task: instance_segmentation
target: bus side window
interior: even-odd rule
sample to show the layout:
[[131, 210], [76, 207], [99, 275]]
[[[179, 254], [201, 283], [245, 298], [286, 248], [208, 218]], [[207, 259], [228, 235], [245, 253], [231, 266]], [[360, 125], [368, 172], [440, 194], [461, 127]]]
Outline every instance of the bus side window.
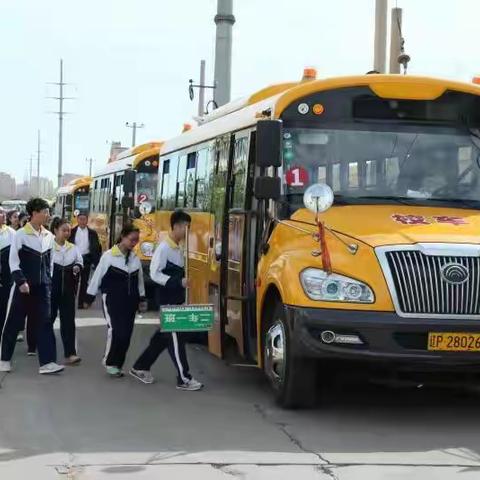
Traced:
[[185, 207], [185, 182], [187, 162], [187, 155], [184, 154], [179, 157], [178, 166], [178, 173], [176, 189], [176, 195], [175, 206], [181, 208]]
[[160, 184], [160, 194], [159, 196], [160, 200], [159, 209], [167, 206], [169, 194], [169, 187], [170, 169], [170, 165], [171, 159], [164, 159], [162, 163], [161, 177]]
[[244, 208], [245, 204], [245, 197], [248, 157], [248, 135], [235, 140], [234, 162], [233, 179], [234, 184], [233, 189], [233, 195], [232, 208]]
[[169, 209], [175, 209], [176, 202], [177, 186], [178, 159], [178, 154], [174, 154], [170, 160], [169, 172], [168, 191], [168, 196], [166, 202], [165, 207]]
[[195, 184], [195, 176], [197, 160], [197, 152], [192, 152], [187, 155], [186, 177], [185, 200], [185, 205], [187, 208], [191, 208], [194, 206]]
[[202, 148], [197, 154], [197, 164], [195, 186], [194, 198], [194, 202], [193, 206], [205, 210], [208, 208], [207, 201], [207, 189], [208, 177], [207, 173], [209, 153], [209, 148]]
[[118, 213], [122, 212], [122, 208], [123, 188], [123, 174], [115, 176], [115, 193], [114, 191], [115, 199], [115, 208], [117, 213]]

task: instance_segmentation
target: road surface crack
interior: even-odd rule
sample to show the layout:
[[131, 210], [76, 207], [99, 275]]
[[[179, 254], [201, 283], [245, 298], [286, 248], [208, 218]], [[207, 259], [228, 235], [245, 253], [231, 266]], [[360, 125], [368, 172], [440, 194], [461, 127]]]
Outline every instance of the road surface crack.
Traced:
[[301, 440], [288, 430], [288, 424], [274, 420], [267, 412], [261, 404], [254, 404], [254, 407], [257, 413], [268, 423], [274, 426], [288, 438], [290, 442], [302, 452], [316, 456], [322, 464], [317, 466], [319, 470], [334, 480], [339, 480], [335, 473], [331, 470], [332, 464], [319, 453], [309, 449], [303, 444]]

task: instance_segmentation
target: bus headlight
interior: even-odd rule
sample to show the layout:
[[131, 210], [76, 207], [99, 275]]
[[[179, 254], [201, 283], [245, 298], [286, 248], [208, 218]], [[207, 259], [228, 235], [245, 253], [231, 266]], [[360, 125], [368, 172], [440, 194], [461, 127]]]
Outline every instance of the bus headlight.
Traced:
[[314, 268], [308, 268], [300, 273], [301, 284], [308, 297], [314, 300], [361, 303], [374, 303], [374, 295], [370, 287], [363, 283], [351, 278], [333, 273], [329, 274], [322, 270]]
[[142, 242], [140, 246], [140, 250], [143, 256], [147, 257], [151, 257], [153, 256], [154, 248], [154, 244], [151, 242]]

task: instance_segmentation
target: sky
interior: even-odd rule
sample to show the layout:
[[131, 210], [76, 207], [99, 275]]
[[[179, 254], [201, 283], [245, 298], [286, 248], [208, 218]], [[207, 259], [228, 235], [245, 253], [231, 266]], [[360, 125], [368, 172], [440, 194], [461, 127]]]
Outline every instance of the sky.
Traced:
[[[58, 103], [45, 97], [58, 96], [56, 87], [46, 82], [58, 82], [60, 57], [64, 60], [66, 95], [75, 99], [66, 101], [65, 110], [69, 112], [64, 123], [64, 172], [84, 174], [88, 172], [87, 158], [94, 158], [94, 168], [100, 168], [107, 160], [110, 142], [114, 140], [130, 146], [132, 130], [124, 126], [126, 121], [143, 123], [145, 127], [137, 131], [137, 143], [170, 138], [180, 133], [183, 124], [196, 114], [197, 104], [188, 98], [188, 79], [198, 80], [200, 59], [207, 61], [207, 82], [213, 82], [216, 0], [23, 0], [0, 0], [0, 133], [1, 150], [0, 168], [22, 181], [28, 169], [30, 155], [36, 158], [37, 130], [41, 131], [41, 175], [56, 179], [58, 156], [58, 118], [52, 112], [58, 109]], [[236, 23], [233, 28], [232, 99], [250, 94], [270, 84], [299, 79], [305, 66], [315, 66], [320, 77], [364, 73], [373, 67], [374, 0], [233, 0]], [[480, 50], [478, 46], [478, 22], [480, 18], [480, 0], [390, 0], [390, 7], [397, 5], [403, 9], [403, 30], [406, 50], [412, 57], [409, 73], [447, 77], [467, 81], [480, 72]]]

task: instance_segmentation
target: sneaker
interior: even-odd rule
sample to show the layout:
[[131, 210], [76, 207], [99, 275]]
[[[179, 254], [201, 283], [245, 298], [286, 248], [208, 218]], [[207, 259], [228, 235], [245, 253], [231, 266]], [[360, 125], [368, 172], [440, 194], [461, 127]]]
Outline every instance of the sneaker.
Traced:
[[27, 356], [35, 356], [37, 355], [36, 351], [28, 351], [27, 354]]
[[70, 357], [66, 358], [66, 365], [75, 366], [73, 365], [78, 365], [81, 361], [81, 357], [80, 357], [76, 355], [71, 355]]
[[12, 371], [11, 362], [9, 361], [0, 361], [0, 372], [10, 372]]
[[43, 365], [39, 368], [39, 373], [42, 374], [55, 374], [60, 372], [64, 370], [64, 366], [58, 364], [54, 362], [52, 362], [47, 364]]
[[154, 378], [150, 372], [151, 371], [145, 370], [136, 370], [132, 368], [131, 368], [129, 372], [132, 376], [136, 378], [142, 382], [146, 384], [151, 384], [154, 382]]
[[106, 368], [107, 374], [113, 377], [123, 377], [124, 375], [124, 374], [120, 368], [113, 366], [107, 366]]
[[19, 333], [17, 336], [16, 342], [20, 343], [24, 341], [24, 337], [23, 333]]
[[203, 388], [203, 384], [192, 378], [181, 384], [178, 384], [176, 388], [179, 390], [193, 391], [197, 391], [202, 389]]

